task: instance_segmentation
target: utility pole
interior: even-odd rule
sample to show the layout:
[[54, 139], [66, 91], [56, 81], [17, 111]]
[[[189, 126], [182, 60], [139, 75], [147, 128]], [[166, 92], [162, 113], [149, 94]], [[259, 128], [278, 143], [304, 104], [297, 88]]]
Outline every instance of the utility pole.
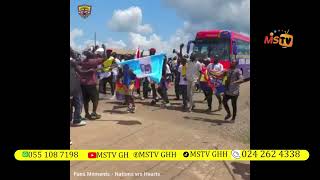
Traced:
[[94, 34], [94, 44], [96, 48], [96, 31]]

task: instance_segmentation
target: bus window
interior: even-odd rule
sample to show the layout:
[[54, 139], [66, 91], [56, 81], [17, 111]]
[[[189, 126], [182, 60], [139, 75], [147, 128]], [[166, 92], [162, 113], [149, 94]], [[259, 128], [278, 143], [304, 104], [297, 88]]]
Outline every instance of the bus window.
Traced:
[[239, 57], [239, 58], [243, 56], [243, 57], [247, 57], [249, 56], [250, 58], [250, 44], [251, 43], [240, 40], [236, 40], [237, 48], [238, 52], [237, 57]]
[[208, 55], [208, 50], [210, 46], [211, 50], [212, 48], [210, 56], [218, 56], [220, 60], [221, 59], [225, 59], [223, 60], [229, 59], [230, 55], [230, 40], [226, 39], [222, 39], [216, 38], [218, 39], [208, 39], [200, 41], [197, 41], [193, 49], [194, 52], [197, 53], [201, 54], [205, 56]]
[[208, 47], [207, 46], [203, 46], [201, 49], [201, 52], [199, 53], [203, 54], [207, 54], [208, 52]]

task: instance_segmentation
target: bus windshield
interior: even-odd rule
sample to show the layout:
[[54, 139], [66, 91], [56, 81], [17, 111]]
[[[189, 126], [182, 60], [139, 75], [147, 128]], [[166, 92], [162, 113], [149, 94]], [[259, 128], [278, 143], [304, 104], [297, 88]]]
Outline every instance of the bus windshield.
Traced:
[[225, 60], [230, 59], [230, 39], [214, 38], [216, 39], [200, 39], [196, 40], [193, 48], [193, 52], [198, 55], [204, 57], [206, 57], [208, 54], [208, 49], [210, 48], [212, 49], [210, 55], [208, 56], [219, 56], [217, 57], [221, 60]]

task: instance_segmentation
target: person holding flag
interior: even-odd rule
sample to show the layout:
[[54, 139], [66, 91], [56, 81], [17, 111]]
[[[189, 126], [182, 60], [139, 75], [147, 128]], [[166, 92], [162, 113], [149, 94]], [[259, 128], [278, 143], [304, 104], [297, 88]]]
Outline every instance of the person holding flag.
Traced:
[[[136, 76], [138, 78], [146, 78], [149, 80], [146, 82], [152, 82], [153, 86], [153, 95], [156, 96], [157, 94], [157, 90], [155, 86], [155, 84], [159, 84], [161, 81], [162, 76], [162, 72], [164, 64], [165, 55], [164, 54], [161, 54], [157, 55], [152, 55], [137, 59], [133, 59], [119, 63], [119, 65], [123, 66], [124, 64], [128, 64], [130, 68]], [[157, 97], [154, 97], [153, 102], [154, 104], [156, 99], [157, 101]]]
[[[149, 98], [148, 97], [148, 95], [151, 90], [149, 86], [149, 79], [146, 77], [142, 79], [142, 87], [143, 95], [142, 100], [145, 99]], [[143, 57], [143, 50], [141, 53], [141, 57]]]
[[[155, 105], [159, 100], [157, 93], [156, 86], [155, 82], [151, 80], [150, 82], [148, 79], [148, 81], [151, 85], [151, 87], [153, 99], [151, 102], [151, 105]], [[156, 50], [155, 48], [151, 48], [149, 51], [150, 56], [155, 55], [156, 51]]]
[[210, 63], [207, 67], [207, 72], [210, 79], [210, 84], [211, 82], [214, 92], [215, 90], [215, 95], [218, 100], [219, 103], [218, 110], [221, 110], [222, 108], [222, 96], [224, 92], [224, 89], [223, 80], [225, 76], [225, 74], [223, 66], [221, 63], [220, 64], [217, 56], [216, 59], [213, 55], [210, 59]]
[[[141, 87], [141, 80], [140, 78], [136, 78], [135, 81], [135, 88], [138, 95], [141, 100], [144, 100], [144, 98], [145, 97], [141, 96], [140, 85]], [[144, 51], [140, 52], [140, 48], [138, 47], [135, 55], [135, 59], [138, 59], [142, 57], [143, 52]]]
[[167, 76], [166, 71], [167, 73], [167, 66], [165, 65], [167, 65], [166, 61], [167, 63], [167, 59], [165, 56], [164, 59], [162, 70], [162, 75], [158, 88], [157, 87], [158, 92], [162, 99], [163, 103], [164, 106], [166, 107], [170, 107], [170, 103], [169, 101], [167, 92], [168, 88], [168, 83], [166, 78]]
[[136, 76], [131, 69], [130, 69], [128, 64], [124, 64], [123, 69], [123, 75], [122, 82], [125, 92], [125, 99], [128, 104], [128, 107], [127, 112], [129, 112], [134, 113], [136, 108], [135, 106], [134, 97], [133, 99], [134, 83], [135, 83], [134, 81], [136, 78]]

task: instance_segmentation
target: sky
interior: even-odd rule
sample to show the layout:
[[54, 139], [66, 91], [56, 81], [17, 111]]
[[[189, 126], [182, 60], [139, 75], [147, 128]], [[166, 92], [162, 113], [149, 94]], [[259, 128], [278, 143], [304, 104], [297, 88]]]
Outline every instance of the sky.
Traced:
[[[169, 53], [174, 48], [178, 49], [181, 43], [187, 44], [188, 41], [194, 39], [197, 31], [213, 29], [225, 29], [250, 34], [250, 0], [70, 0], [70, 46], [77, 50], [82, 50], [94, 44], [94, 33], [96, 33], [97, 45], [105, 44], [107, 48], [128, 49], [135, 49], [138, 47], [145, 50], [152, 48], [156, 48], [158, 52], [162, 52]], [[92, 10], [91, 15], [84, 19], [78, 13], [78, 6], [83, 4], [92, 5]]]

